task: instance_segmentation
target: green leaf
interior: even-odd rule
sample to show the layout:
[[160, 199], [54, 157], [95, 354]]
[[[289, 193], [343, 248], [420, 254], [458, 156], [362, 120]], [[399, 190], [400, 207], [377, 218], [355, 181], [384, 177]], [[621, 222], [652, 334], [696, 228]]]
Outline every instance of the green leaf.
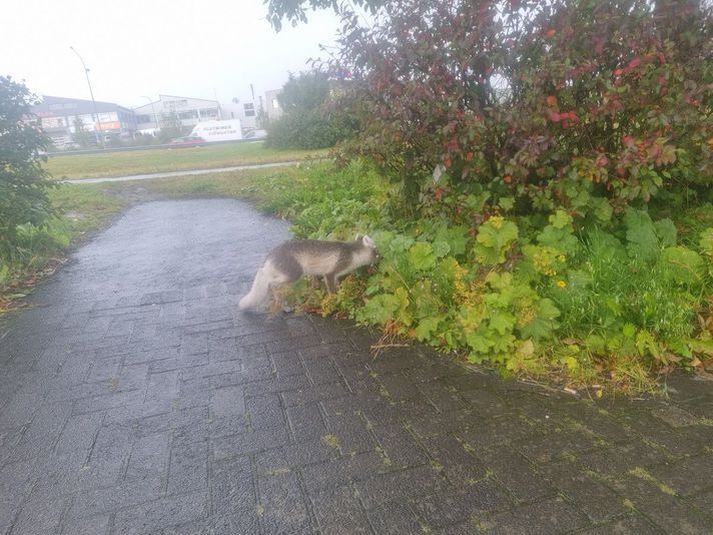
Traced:
[[613, 209], [607, 198], [594, 197], [590, 200], [589, 207], [591, 212], [596, 218], [598, 220], [603, 223], [606, 223], [610, 221], [613, 213]]
[[369, 300], [364, 307], [358, 312], [357, 319], [372, 324], [377, 324], [384, 325], [387, 321], [395, 319], [396, 312], [398, 311], [401, 303], [400, 299], [395, 294], [381, 294]]
[[636, 336], [636, 347], [640, 355], [644, 356], [648, 353], [658, 360], [661, 360], [661, 351], [655, 338], [648, 330], [640, 330]]
[[408, 260], [413, 267], [418, 270], [426, 270], [430, 269], [436, 264], [437, 256], [434, 252], [433, 248], [429, 243], [423, 242], [417, 242], [409, 249]]
[[536, 340], [550, 337], [554, 331], [559, 325], [555, 319], [560, 316], [560, 311], [552, 300], [545, 298], [539, 300], [535, 306], [536, 312], [533, 318], [527, 323], [523, 324], [519, 324], [518, 328], [522, 338], [532, 338]]
[[654, 260], [659, 254], [659, 241], [654, 224], [648, 214], [644, 211], [631, 208], [627, 208], [624, 218], [624, 222], [627, 228], [626, 237], [628, 241], [627, 248], [631, 256], [639, 258], [646, 261]]
[[466, 251], [468, 240], [468, 228], [461, 225], [450, 227], [443, 225], [437, 229], [434, 238], [434, 251], [435, 249], [435, 242], [443, 242], [448, 244], [450, 253], [455, 256], [463, 255]]
[[563, 253], [570, 255], [574, 254], [579, 247], [579, 241], [573, 232], [572, 217], [563, 210], [559, 210], [549, 217], [550, 224], [545, 227], [537, 236], [537, 241], [542, 245], [551, 247]]
[[703, 278], [704, 262], [701, 256], [696, 252], [683, 246], [667, 247], [662, 253], [658, 263], [664, 268], [665, 277], [674, 282], [682, 284], [698, 284], [702, 282]]
[[713, 260], [713, 226], [712, 228], [708, 228], [701, 232], [699, 244], [700, 244], [701, 251]]
[[499, 199], [498, 204], [503, 210], [508, 211], [512, 209], [515, 203], [515, 201], [514, 197], [503, 197]]
[[622, 330], [622, 334], [626, 337], [628, 338], [632, 338], [635, 336], [636, 332], [636, 328], [634, 324], [628, 322], [623, 326]]
[[435, 241], [432, 245], [434, 253], [437, 258], [442, 258], [446, 256], [450, 251], [450, 247], [448, 243], [444, 241]]
[[677, 230], [674, 224], [670, 219], [666, 218], [655, 222], [654, 225], [655, 229], [660, 241], [661, 246], [666, 247], [673, 246], [676, 244]]
[[490, 319], [489, 323], [490, 327], [496, 330], [500, 335], [504, 335], [509, 332], [511, 332], [514, 326], [516, 321], [515, 317], [511, 314], [504, 311], [494, 312]]
[[433, 333], [438, 331], [438, 326], [442, 318], [436, 317], [428, 317], [420, 320], [418, 324], [415, 328], [416, 337], [420, 341], [425, 342], [431, 339]]
[[557, 210], [555, 213], [549, 216], [549, 221], [551, 225], [555, 228], [559, 229], [563, 229], [567, 227], [572, 223], [573, 219], [568, 213], [563, 210]]
[[511, 243], [517, 239], [518, 235], [518, 229], [515, 223], [508, 221], [496, 216], [492, 218], [480, 226], [475, 245], [476, 259], [480, 262], [486, 265], [494, 265], [505, 261], [505, 254]]
[[466, 336], [466, 341], [473, 351], [480, 353], [488, 353], [494, 342], [488, 337], [482, 335], [480, 329], [478, 332], [470, 334]]
[[394, 237], [389, 243], [388, 248], [392, 253], [397, 254], [406, 252], [411, 246], [415, 240], [411, 237], [405, 235], [399, 234]]

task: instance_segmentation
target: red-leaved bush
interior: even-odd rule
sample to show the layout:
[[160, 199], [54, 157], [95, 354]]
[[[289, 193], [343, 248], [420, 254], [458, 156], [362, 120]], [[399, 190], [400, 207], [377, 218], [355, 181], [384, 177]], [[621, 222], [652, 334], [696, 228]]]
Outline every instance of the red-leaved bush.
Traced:
[[698, 1], [578, 0], [520, 1], [455, 0], [450, 2], [430, 0], [399, 0], [384, 3], [369, 26], [356, 13], [345, 10], [339, 57], [332, 62], [333, 72], [343, 80], [339, 105], [359, 120], [363, 132], [345, 148], [350, 153], [368, 157], [390, 178], [402, 182], [407, 199], [433, 202], [477, 188], [488, 193], [491, 207], [505, 197], [500, 206], [525, 211], [565, 206], [574, 214], [603, 218], [631, 202], [648, 202], [660, 189], [708, 189], [712, 182], [713, 130], [711, 89], [713, 85], [713, 39], [711, 11]]

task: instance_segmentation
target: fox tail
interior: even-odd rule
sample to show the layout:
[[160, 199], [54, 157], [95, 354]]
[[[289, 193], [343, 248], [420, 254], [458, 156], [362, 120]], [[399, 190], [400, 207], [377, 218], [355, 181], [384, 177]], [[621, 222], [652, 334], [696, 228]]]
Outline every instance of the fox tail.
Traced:
[[257, 272], [252, 285], [250, 292], [240, 299], [238, 307], [243, 310], [258, 308], [267, 298], [270, 288], [286, 281], [288, 278], [275, 269], [271, 262], [267, 261]]

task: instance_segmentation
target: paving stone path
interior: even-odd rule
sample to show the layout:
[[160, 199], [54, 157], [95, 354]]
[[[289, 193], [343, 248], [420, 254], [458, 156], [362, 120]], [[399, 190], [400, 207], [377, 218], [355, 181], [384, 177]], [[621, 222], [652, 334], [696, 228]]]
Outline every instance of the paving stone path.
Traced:
[[671, 401], [579, 401], [473, 371], [419, 348], [398, 348], [371, 358], [372, 335], [347, 323], [302, 316], [265, 317], [238, 313], [236, 305], [266, 251], [287, 235], [287, 227], [234, 200], [151, 202], [131, 208], [117, 223], [77, 252], [66, 266], [32, 296], [33, 307], [3, 319], [0, 332], [0, 534], [80, 534], [439, 533], [709, 533], [713, 524], [713, 383], [677, 378]]

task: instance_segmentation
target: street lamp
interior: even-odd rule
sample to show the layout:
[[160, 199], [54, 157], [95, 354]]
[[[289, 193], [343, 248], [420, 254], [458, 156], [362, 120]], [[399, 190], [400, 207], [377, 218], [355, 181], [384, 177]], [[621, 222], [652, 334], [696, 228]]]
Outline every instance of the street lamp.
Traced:
[[159, 128], [159, 125], [155, 109], [153, 100], [149, 97], [147, 96], [142, 96], [142, 98], [144, 98], [148, 100], [151, 105], [152, 111], [154, 118], [155, 123], [155, 127], [158, 132]]
[[101, 128], [101, 123], [97, 112], [96, 105], [89, 77], [89, 70], [86, 66], [82, 58], [79, 53], [75, 50], [73, 46], [68, 47], [75, 53], [80, 60], [84, 69], [88, 85], [93, 106], [93, 109], [97, 127], [99, 132], [99, 138], [102, 148], [106, 148], [105, 147], [103, 136]]

